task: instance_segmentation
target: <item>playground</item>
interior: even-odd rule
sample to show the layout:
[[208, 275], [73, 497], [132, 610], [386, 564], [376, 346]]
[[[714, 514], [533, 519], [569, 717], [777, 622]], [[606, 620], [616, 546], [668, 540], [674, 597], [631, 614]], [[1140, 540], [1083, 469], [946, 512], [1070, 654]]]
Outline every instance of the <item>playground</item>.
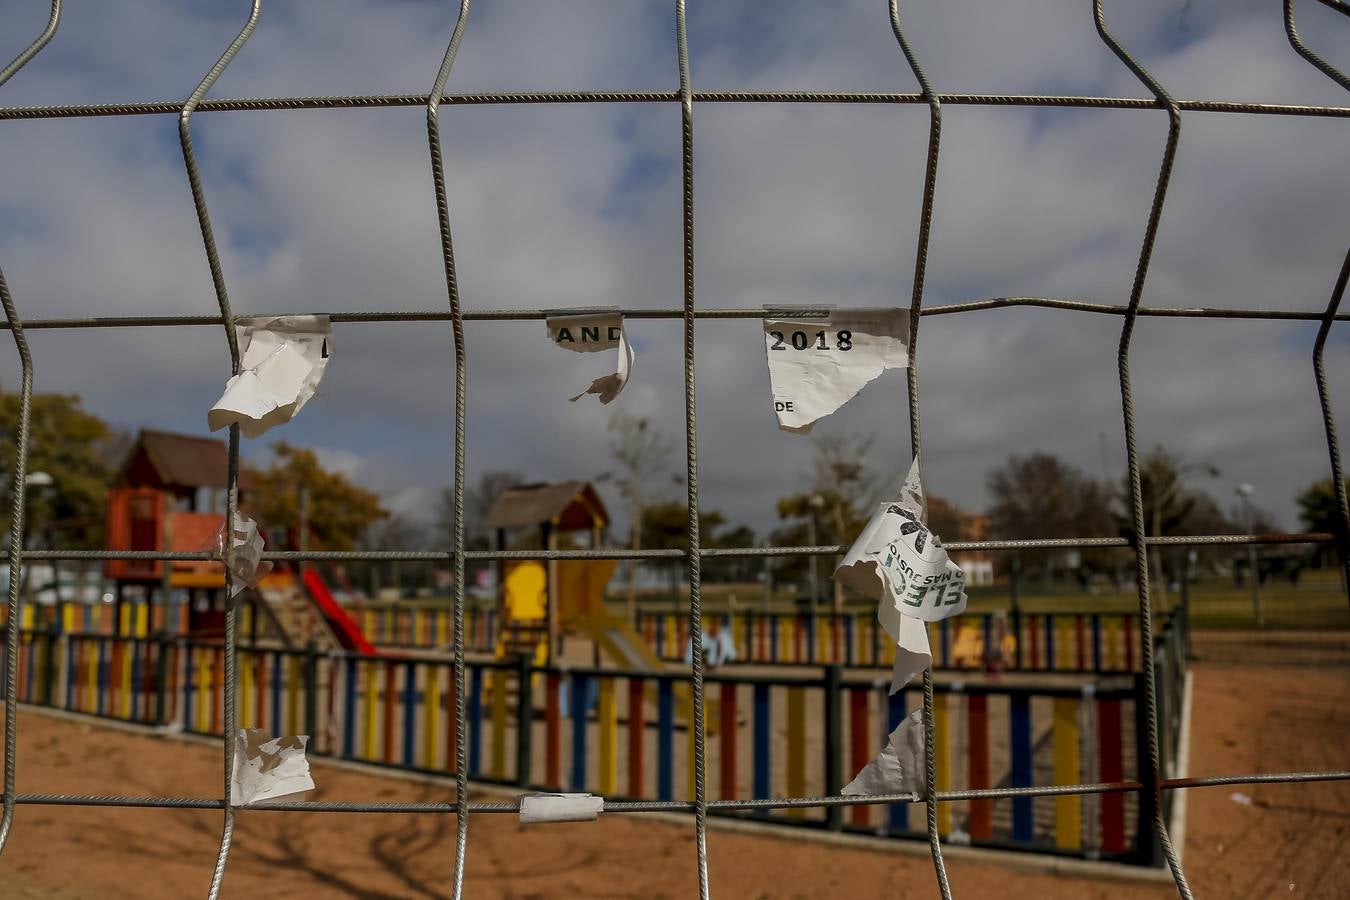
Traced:
[[[1217, 773], [1334, 767], [1342, 762], [1350, 663], [1342, 638], [1312, 640], [1323, 656], [1317, 669], [1289, 664], [1294, 644], [1307, 645], [1309, 636], [1234, 633], [1196, 636], [1191, 754]], [[453, 861], [440, 849], [454, 832], [452, 816], [353, 816], [335, 829], [325, 813], [244, 814], [240, 821], [230, 894], [286, 892], [358, 897], [442, 897]], [[1350, 878], [1336, 818], [1350, 799], [1341, 783], [1313, 791], [1287, 784], [1187, 791], [1184, 858], [1199, 896], [1329, 896]], [[34, 807], [14, 839], [6, 887], [12, 896], [171, 898], [214, 858], [216, 811], [79, 808], [48, 811]], [[571, 828], [520, 828], [511, 814], [475, 817], [473, 840], [482, 848], [469, 863], [478, 896], [501, 898], [590, 896], [682, 898], [696, 889], [687, 856], [692, 850], [689, 828], [661, 817], [618, 816]], [[849, 897], [933, 897], [932, 870], [923, 845], [859, 838], [801, 840], [802, 831], [747, 831], [732, 823], [711, 842], [710, 868], [729, 895], [774, 898], [838, 895], [846, 879]], [[149, 796], [208, 796], [218, 776], [219, 758], [210, 742], [145, 734], [25, 709], [20, 715], [19, 756], [33, 792], [101, 793], [111, 785]], [[991, 857], [947, 846], [953, 888], [965, 895], [998, 896], [1162, 898], [1176, 895], [1169, 882], [1141, 877], [1105, 880], [1063, 859], [1006, 853]], [[421, 775], [397, 777], [316, 762], [317, 800], [447, 800], [453, 784]], [[132, 885], [123, 880], [129, 864], [153, 867], [163, 877]], [[1272, 679], [1289, 688], [1278, 696], [1267, 689]], [[1251, 796], [1251, 806], [1230, 799], [1236, 791]], [[483, 787], [479, 799], [495, 796]]]
[[[282, 564], [243, 594], [238, 676], [240, 723], [280, 734], [310, 734], [310, 754], [427, 776], [452, 774], [459, 745], [464, 743], [469, 777], [481, 785], [587, 791], [613, 798], [691, 800], [695, 786], [688, 616], [645, 599], [631, 623], [613, 594], [614, 559], [505, 560], [493, 562], [495, 593], [465, 613], [466, 710], [464, 733], [456, 728], [452, 609], [430, 597], [414, 603], [373, 604], [346, 590], [340, 604], [318, 567]], [[895, 649], [869, 611], [797, 612], [778, 603], [748, 604], [727, 591], [711, 594], [703, 622], [709, 796], [727, 805], [715, 817], [811, 832], [917, 839], [925, 834], [922, 804], [753, 810], [753, 800], [834, 795], [868, 761], [893, 727], [922, 701], [917, 686], [888, 697], [885, 680]], [[1038, 594], [1012, 583], [979, 593], [963, 615], [929, 624], [934, 661], [937, 786], [942, 791], [1144, 780], [1140, 628], [1125, 595]], [[193, 735], [220, 735], [224, 724], [224, 662], [216, 612], [223, 604], [220, 565], [208, 562], [147, 563], [115, 560], [106, 564], [120, 602], [26, 609], [17, 696], [31, 703]], [[938, 807], [938, 833], [956, 845], [1157, 869], [1159, 853], [1151, 816], [1133, 792], [946, 802]], [[1186, 683], [1195, 609], [1211, 628], [1213, 653], [1242, 640], [1240, 598], [1213, 583], [1184, 586], [1159, 612], [1154, 648], [1160, 719], [1161, 778], [1184, 774], [1181, 746], [1189, 726]], [[498, 549], [527, 538], [553, 550], [564, 535], [572, 546], [601, 547], [609, 515], [592, 487], [583, 481], [508, 489], [488, 512]], [[109, 533], [151, 535], [149, 542], [193, 540], [220, 518], [194, 512], [165, 515], [174, 482], [162, 479], [110, 496], [110, 517], [133, 518]], [[1325, 573], [1297, 589], [1267, 589], [1268, 624], [1342, 625], [1333, 574]], [[1320, 645], [1334, 656], [1342, 643], [1334, 630]]]
[[[644, 606], [631, 623], [608, 595], [617, 565], [611, 558], [495, 561], [497, 594], [465, 615], [467, 713], [463, 734], [456, 728], [452, 612], [445, 604], [364, 605], [348, 590], [340, 605], [317, 566], [283, 563], [242, 594], [237, 707], [242, 726], [311, 736], [310, 754], [427, 774], [451, 773], [463, 742], [470, 779], [486, 784], [588, 791], [610, 797], [672, 801], [695, 796], [689, 617]], [[704, 616], [709, 796], [732, 805], [715, 815], [801, 829], [914, 839], [924, 835], [924, 814], [906, 804], [759, 810], [734, 808], [735, 802], [838, 794], [901, 719], [922, 702], [917, 686], [888, 697], [885, 676], [896, 652], [870, 612], [804, 613], [734, 609]], [[935, 723], [939, 791], [1141, 779], [1142, 689], [1138, 622], [1128, 611], [1029, 604], [1026, 610], [973, 612], [929, 625], [936, 672]], [[25, 608], [17, 696], [28, 703], [198, 735], [221, 735], [224, 726], [223, 575], [218, 562], [110, 560], [104, 572], [116, 584], [114, 603]], [[938, 831], [960, 845], [1156, 866], [1152, 817], [1131, 792], [1101, 795], [961, 801], [940, 805]], [[207, 467], [177, 465], [173, 436], [149, 433], [132, 451], [124, 471], [128, 485], [109, 493], [110, 540], [130, 551], [184, 546], [220, 527], [220, 515], [174, 508], [174, 498], [216, 488]], [[599, 548], [609, 516], [591, 484], [561, 481], [504, 491], [487, 515], [499, 549], [525, 538], [553, 550], [561, 538]], [[1156, 632], [1164, 775], [1175, 774], [1183, 728], [1187, 616], [1173, 611]], [[194, 454], [221, 445], [195, 441]]]
[[[51, 54], [63, 4], [51, 0], [45, 26], [0, 57], [9, 187], [0, 306], [15, 349], [0, 392], [8, 597], [1, 620], [4, 728], [0, 895], [78, 898], [274, 895], [403, 898], [954, 896], [1105, 897], [1345, 895], [1350, 511], [1334, 419], [1345, 353], [1325, 354], [1350, 276], [1335, 180], [1323, 130], [1350, 116], [1342, 60], [1319, 57], [1327, 20], [1280, 16], [1213, 4], [1157, 10], [1095, 0], [1077, 10], [918, 9], [699, 4], [631, 13], [486, 4], [469, 31], [471, 2], [272, 13], [256, 41], [263, 3], [78, 10]], [[567, 401], [564, 350], [603, 353], [615, 366]], [[1285, 128], [1276, 139], [1217, 130], [1242, 121]], [[1342, 0], [1322, 0], [1319, 16], [1350, 16]]]

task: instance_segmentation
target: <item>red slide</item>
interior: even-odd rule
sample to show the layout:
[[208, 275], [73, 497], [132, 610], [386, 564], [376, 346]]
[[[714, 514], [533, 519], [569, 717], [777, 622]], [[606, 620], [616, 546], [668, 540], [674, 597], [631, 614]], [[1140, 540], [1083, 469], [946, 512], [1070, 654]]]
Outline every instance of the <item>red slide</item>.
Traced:
[[327, 620], [338, 641], [344, 649], [365, 654], [377, 654], [376, 649], [366, 638], [351, 616], [336, 602], [320, 574], [314, 567], [303, 567], [302, 579], [304, 586], [311, 599]]

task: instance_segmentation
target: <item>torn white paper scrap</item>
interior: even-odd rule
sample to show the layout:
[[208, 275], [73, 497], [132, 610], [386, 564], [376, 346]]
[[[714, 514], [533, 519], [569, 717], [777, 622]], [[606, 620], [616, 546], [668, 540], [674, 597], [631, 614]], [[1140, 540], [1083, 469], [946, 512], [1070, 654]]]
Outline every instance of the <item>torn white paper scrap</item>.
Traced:
[[[926, 623], [920, 620], [900, 614], [893, 638], [897, 644], [889, 693], [894, 694], [898, 692], [914, 678], [921, 674], [931, 666], [932, 658]], [[890, 632], [883, 620], [883, 628]]]
[[915, 710], [890, 733], [886, 747], [858, 773], [856, 777], [841, 791], [847, 796], [862, 796], [904, 793], [922, 796], [925, 788], [926, 760], [921, 710]]
[[939, 538], [928, 530], [917, 460], [912, 466], [900, 498], [881, 503], [834, 573], [834, 578], [856, 592], [879, 601], [878, 618], [888, 633], [897, 640], [901, 615], [928, 621], [937, 621], [960, 613], [965, 609], [964, 573], [949, 557]]
[[331, 326], [328, 316], [243, 317], [236, 320], [236, 334], [241, 351], [240, 372], [227, 382], [223, 394], [208, 413], [208, 425], [212, 432], [238, 423], [245, 438], [256, 438], [272, 427], [292, 419], [313, 395], [322, 376], [332, 349]]
[[799, 320], [765, 318], [764, 333], [774, 410], [781, 430], [809, 434], [814, 422], [836, 411], [887, 369], [908, 367], [909, 311], [894, 309], [890, 310], [830, 310], [828, 318]]
[[305, 754], [309, 737], [305, 735], [269, 738], [263, 729], [246, 729], [238, 732], [232, 770], [231, 803], [238, 806], [315, 789]]
[[264, 547], [264, 540], [255, 521], [243, 513], [236, 512], [233, 529], [227, 537], [224, 524], [215, 535], [211, 545], [207, 549], [212, 551], [222, 560], [233, 576], [231, 598], [248, 588], [255, 587], [273, 568], [272, 562], [260, 560]]
[[586, 390], [570, 398], [573, 402], [588, 394], [597, 394], [602, 404], [608, 404], [618, 396], [628, 381], [634, 358], [634, 354], [626, 336], [622, 315], [618, 313], [548, 316], [546, 323], [550, 339], [559, 346], [577, 352], [588, 353], [617, 349], [614, 372], [595, 379]]
[[588, 821], [596, 820], [603, 807], [603, 798], [586, 793], [542, 793], [522, 797], [520, 801], [519, 822], [525, 824], [544, 822]]

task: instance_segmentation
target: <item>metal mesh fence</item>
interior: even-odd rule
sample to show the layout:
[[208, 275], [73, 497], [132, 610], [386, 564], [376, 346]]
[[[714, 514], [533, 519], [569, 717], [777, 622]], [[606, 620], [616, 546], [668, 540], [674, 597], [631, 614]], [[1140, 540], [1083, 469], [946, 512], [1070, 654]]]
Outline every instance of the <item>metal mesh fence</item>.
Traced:
[[[845, 546], [712, 548], [701, 546], [698, 515], [689, 516], [689, 545], [682, 550], [469, 551], [465, 546], [466, 320], [543, 319], [544, 310], [465, 310], [459, 294], [438, 118], [441, 105], [616, 103], [680, 103], [682, 117], [683, 304], [677, 309], [622, 309], [627, 317], [683, 320], [687, 507], [699, 509], [697, 405], [695, 395], [695, 324], [700, 319], [811, 316], [811, 310], [712, 309], [695, 305], [694, 110], [700, 103], [925, 104], [930, 113], [926, 164], [910, 306], [908, 401], [912, 456], [921, 456], [917, 343], [920, 318], [1019, 305], [1119, 316], [1122, 322], [1118, 361], [1134, 539], [1108, 537], [950, 542], [948, 548], [988, 551], [1125, 546], [1134, 550], [1145, 685], [1146, 748], [1153, 762], [1144, 781], [956, 791], [936, 790], [931, 673], [923, 680], [927, 774], [923, 795], [793, 797], [749, 800], [709, 800], [705, 789], [704, 674], [701, 654], [692, 656], [695, 791], [693, 801], [610, 801], [605, 813], [660, 811], [693, 814], [700, 896], [708, 897], [707, 815], [710, 809], [833, 807], [861, 804], [925, 802], [932, 859], [942, 897], [951, 897], [937, 827], [938, 803], [969, 799], [1136, 792], [1150, 810], [1178, 891], [1190, 897], [1185, 873], [1167, 835], [1162, 792], [1204, 786], [1350, 779], [1350, 771], [1161, 778], [1160, 774], [1158, 689], [1155, 683], [1148, 549], [1160, 545], [1336, 543], [1344, 573], [1350, 578], [1350, 517], [1322, 354], [1332, 324], [1350, 317], [1338, 311], [1350, 272], [1349, 251], [1323, 311], [1147, 307], [1141, 301], [1180, 137], [1183, 112], [1348, 118], [1350, 108], [1174, 98], [1114, 37], [1104, 18], [1102, 0], [1092, 2], [1098, 35], [1148, 92], [1144, 98], [1044, 95], [943, 94], [932, 86], [903, 27], [898, 0], [889, 0], [889, 22], [901, 52], [920, 87], [919, 93], [694, 90], [690, 75], [684, 0], [674, 3], [679, 91], [446, 94], [445, 90], [469, 19], [470, 0], [462, 0], [456, 24], [429, 92], [417, 95], [206, 99], [208, 92], [251, 35], [259, 19], [261, 1], [253, 0], [247, 22], [185, 102], [134, 102], [97, 105], [0, 108], [0, 120], [178, 114], [182, 153], [220, 315], [22, 319], [0, 275], [0, 299], [23, 366], [9, 563], [16, 574], [26, 559], [207, 560], [209, 553], [25, 550], [23, 544], [26, 472], [33, 370], [25, 329], [223, 325], [235, 374], [240, 362], [232, 310], [194, 150], [191, 125], [196, 112], [424, 106], [447, 295], [446, 309], [330, 314], [333, 322], [450, 321], [453, 328], [455, 363], [453, 535], [445, 551], [268, 552], [271, 560], [417, 560], [453, 563], [456, 575], [453, 620], [456, 721], [462, 732], [466, 716], [464, 625], [466, 561], [471, 560], [540, 559], [683, 559], [688, 567], [690, 634], [696, 647], [701, 637], [700, 576], [705, 558], [840, 554]], [[1167, 112], [1169, 128], [1128, 303], [1116, 305], [1037, 297], [1008, 297], [924, 307], [925, 274], [942, 143], [942, 111], [950, 105], [1131, 109]], [[1135, 322], [1141, 316], [1319, 321], [1313, 364], [1339, 512], [1338, 534], [1146, 536], [1129, 362]], [[224, 826], [208, 896], [218, 897], [228, 861], [236, 813], [230, 794], [237, 721], [236, 673], [238, 613], [227, 611], [222, 799], [16, 794], [17, 704], [7, 701], [0, 851], [12, 830], [17, 806], [27, 804], [222, 809]], [[449, 814], [457, 818], [453, 896], [462, 896], [470, 823], [474, 815], [518, 812], [518, 803], [471, 801], [463, 742], [457, 747], [457, 793], [453, 803], [275, 801], [249, 805], [250, 810]], [[1285, 29], [1292, 48], [1328, 77], [1350, 90], [1350, 79], [1307, 48], [1297, 30], [1293, 0], [1283, 0]], [[60, 22], [60, 1], [53, 0], [48, 26], [0, 75], [1, 86], [50, 42]], [[238, 506], [239, 428], [230, 428], [227, 515], [233, 517]], [[7, 630], [6, 697], [16, 697], [19, 627]], [[20, 578], [10, 578], [9, 623], [21, 622]], [[1350, 16], [1350, 6], [1338, 0], [1319, 0], [1325, 7]]]

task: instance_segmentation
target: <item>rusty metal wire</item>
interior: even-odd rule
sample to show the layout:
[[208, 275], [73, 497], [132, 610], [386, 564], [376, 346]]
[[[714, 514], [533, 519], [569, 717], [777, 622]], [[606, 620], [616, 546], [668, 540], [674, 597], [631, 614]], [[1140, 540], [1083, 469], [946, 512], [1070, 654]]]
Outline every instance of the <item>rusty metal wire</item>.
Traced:
[[[921, 318], [1019, 306], [1122, 316], [1118, 363], [1134, 535], [1145, 533], [1129, 361], [1135, 322], [1140, 316], [1319, 322], [1312, 358], [1341, 527], [1334, 533], [1114, 537], [948, 542], [949, 549], [994, 551], [1097, 547], [1131, 548], [1135, 554], [1146, 701], [1146, 742], [1153, 775], [1142, 781], [951, 791], [936, 790], [932, 676], [924, 676], [925, 742], [929, 760], [923, 795], [834, 796], [710, 801], [706, 795], [703, 659], [693, 653], [690, 676], [695, 717], [693, 801], [608, 801], [604, 810], [613, 813], [670, 812], [694, 814], [699, 898], [711, 896], [707, 864], [707, 812], [925, 802], [932, 859], [941, 896], [951, 898], [936, 822], [938, 803], [972, 799], [1136, 792], [1153, 821], [1178, 891], [1191, 896], [1180, 860], [1167, 835], [1162, 792], [1232, 784], [1295, 783], [1350, 779], [1350, 771], [1161, 778], [1148, 553], [1152, 546], [1335, 542], [1350, 583], [1350, 517], [1323, 355], [1332, 324], [1350, 319], [1339, 307], [1350, 273], [1349, 251], [1325, 311], [1145, 306], [1144, 287], [1178, 145], [1183, 113], [1350, 118], [1350, 107], [1175, 98], [1116, 40], [1106, 24], [1102, 0], [1092, 0], [1100, 39], [1150, 93], [1151, 98], [941, 93], [931, 84], [902, 25], [898, 0], [887, 0], [891, 29], [920, 92], [721, 91], [692, 88], [684, 0], [674, 2], [679, 89], [675, 91], [616, 91], [445, 93], [469, 18], [470, 1], [461, 0], [454, 28], [428, 94], [208, 99], [204, 97], [252, 33], [260, 17], [260, 0], [250, 0], [249, 16], [238, 34], [185, 102], [163, 101], [0, 108], [0, 120], [44, 119], [178, 114], [181, 149], [220, 315], [144, 315], [21, 319], [0, 272], [0, 300], [23, 367], [14, 471], [8, 621], [21, 622], [20, 568], [28, 560], [85, 559], [211, 560], [210, 553], [47, 550], [24, 550], [24, 507], [33, 368], [24, 330], [223, 326], [233, 372], [240, 366], [232, 312], [192, 143], [193, 115], [213, 112], [424, 107], [448, 309], [329, 313], [334, 323], [450, 322], [455, 360], [454, 496], [450, 548], [424, 551], [267, 552], [269, 560], [394, 560], [451, 562], [456, 570], [453, 616], [456, 724], [466, 731], [464, 634], [465, 564], [468, 560], [685, 559], [690, 587], [690, 631], [696, 646], [701, 632], [700, 583], [703, 558], [840, 554], [845, 546], [703, 548], [694, 514], [685, 550], [581, 550], [471, 551], [465, 545], [466, 322], [544, 319], [547, 310], [464, 310], [460, 301], [438, 115], [441, 105], [680, 103], [681, 113], [683, 304], [678, 308], [622, 310], [630, 318], [683, 320], [687, 506], [696, 511], [699, 501], [694, 327], [697, 319], [761, 318], [777, 311], [696, 307], [694, 285], [694, 108], [697, 103], [924, 104], [929, 108], [929, 134], [910, 307], [913, 318], [907, 395], [912, 458], [922, 457], [918, 394], [918, 325]], [[1160, 168], [1127, 305], [1068, 298], [998, 297], [924, 307], [924, 282], [936, 194], [943, 104], [1163, 111], [1169, 119]], [[19, 805], [48, 805], [218, 809], [224, 812], [221, 842], [207, 897], [218, 897], [228, 862], [236, 812], [230, 797], [236, 715], [236, 610], [228, 608], [225, 635], [223, 798], [26, 794], [16, 792], [16, 703], [7, 701], [0, 851], [4, 850]], [[470, 814], [517, 812], [518, 802], [470, 802], [465, 743], [459, 742], [454, 801], [417, 803], [277, 801], [249, 805], [255, 811], [453, 814], [457, 820], [453, 896], [463, 897]], [[1291, 46], [1308, 63], [1348, 90], [1350, 81], [1307, 46], [1297, 30], [1293, 0], [1283, 0], [1285, 30]], [[52, 41], [61, 17], [61, 3], [53, 0], [47, 26], [0, 74], [0, 87]], [[234, 425], [229, 442], [227, 517], [237, 512], [240, 433]], [[7, 630], [6, 697], [16, 697], [19, 628]], [[1332, 11], [1350, 14], [1341, 0], [1318, 0]], [[821, 314], [819, 310], [781, 310], [795, 318]]]

